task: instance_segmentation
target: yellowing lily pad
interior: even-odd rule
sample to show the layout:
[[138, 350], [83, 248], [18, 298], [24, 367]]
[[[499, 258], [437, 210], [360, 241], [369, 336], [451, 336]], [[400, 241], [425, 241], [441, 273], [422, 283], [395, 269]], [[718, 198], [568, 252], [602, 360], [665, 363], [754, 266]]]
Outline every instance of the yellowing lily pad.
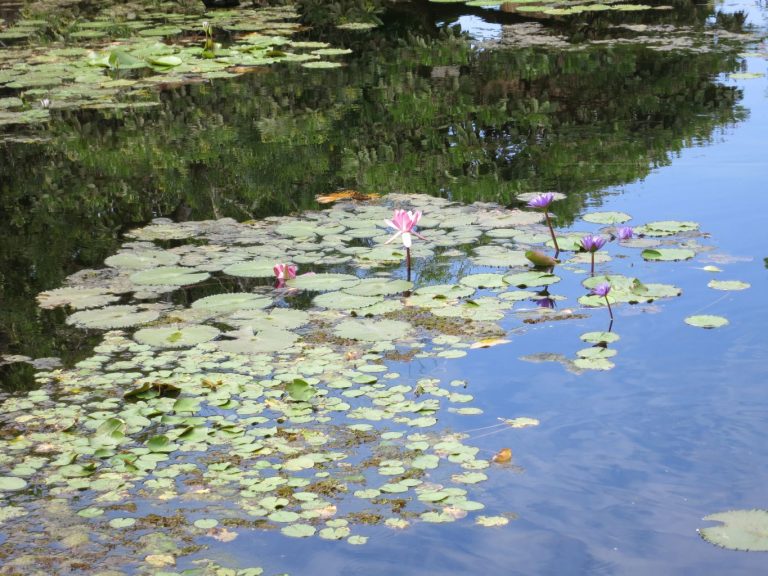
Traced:
[[729, 324], [729, 321], [725, 317], [714, 315], [692, 315], [684, 319], [686, 323], [692, 326], [708, 329], [718, 328]]
[[703, 539], [715, 545], [733, 550], [768, 552], [768, 510], [734, 510], [705, 516], [704, 520], [723, 523], [717, 526], [700, 529], [699, 532]]

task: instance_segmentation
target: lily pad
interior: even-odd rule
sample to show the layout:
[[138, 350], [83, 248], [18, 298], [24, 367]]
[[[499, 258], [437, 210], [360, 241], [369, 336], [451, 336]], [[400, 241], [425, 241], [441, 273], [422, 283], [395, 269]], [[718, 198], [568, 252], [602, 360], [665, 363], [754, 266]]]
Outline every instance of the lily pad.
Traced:
[[645, 249], [641, 254], [645, 260], [660, 261], [674, 261], [687, 260], [692, 258], [696, 255], [694, 251], [689, 249], [666, 249], [659, 248], [655, 249]]
[[707, 286], [713, 289], [727, 291], [737, 291], [746, 289], [750, 288], [751, 285], [748, 283], [740, 281], [724, 281], [712, 280], [708, 282]]
[[295, 288], [312, 291], [328, 291], [339, 290], [352, 287], [360, 283], [360, 279], [354, 275], [330, 273], [322, 273], [324, 274], [301, 275], [287, 281], [286, 285], [292, 288]]
[[104, 289], [100, 288], [72, 287], [64, 287], [40, 293], [37, 298], [40, 308], [49, 309], [62, 306], [68, 306], [75, 309], [98, 308], [119, 300], [119, 296], [107, 293]]
[[17, 477], [9, 476], [0, 476], [0, 491], [15, 491], [23, 489], [27, 486], [26, 480]]
[[192, 326], [170, 327], [156, 327], [141, 329], [134, 334], [134, 338], [137, 342], [151, 346], [161, 348], [182, 348], [194, 346], [198, 344], [212, 340], [221, 334], [219, 330], [211, 326], [199, 325], [190, 325]]
[[705, 516], [704, 520], [723, 523], [721, 525], [700, 529], [699, 532], [703, 539], [718, 546], [734, 550], [768, 552], [768, 511], [756, 509], [753, 510], [734, 510]]
[[276, 262], [272, 261], [261, 260], [257, 261], [240, 262], [224, 268], [223, 272], [228, 275], [241, 277], [254, 278], [265, 278], [274, 276], [273, 268]]
[[608, 211], [604, 212], [593, 212], [584, 214], [582, 219], [587, 222], [599, 224], [617, 224], [626, 222], [632, 219], [630, 215], [623, 212], [613, 211]]
[[692, 326], [708, 329], [718, 328], [729, 324], [729, 321], [725, 317], [714, 315], [695, 315], [685, 318], [684, 322]]
[[240, 310], [255, 309], [265, 308], [272, 303], [272, 298], [251, 293], [228, 293], [209, 296], [192, 302], [191, 309], [203, 310], [219, 314], [232, 312]]
[[153, 285], [184, 286], [199, 283], [209, 278], [210, 274], [206, 272], [200, 272], [189, 268], [169, 266], [164, 266], [141, 271], [133, 274], [130, 278], [135, 284], [144, 285]]
[[407, 335], [411, 329], [411, 325], [407, 322], [392, 320], [358, 319], [360, 320], [347, 320], [342, 322], [334, 328], [334, 332], [338, 337], [373, 342], [399, 340]]
[[158, 319], [160, 315], [158, 311], [154, 310], [140, 310], [137, 306], [120, 305], [115, 306], [108, 306], [98, 309], [81, 311], [73, 314], [67, 318], [67, 324], [76, 325], [87, 328], [108, 330], [109, 329], [129, 327], [147, 323]]
[[543, 272], [532, 271], [520, 273], [504, 275], [504, 281], [508, 284], [518, 287], [534, 287], [550, 285], [561, 281], [559, 276]]

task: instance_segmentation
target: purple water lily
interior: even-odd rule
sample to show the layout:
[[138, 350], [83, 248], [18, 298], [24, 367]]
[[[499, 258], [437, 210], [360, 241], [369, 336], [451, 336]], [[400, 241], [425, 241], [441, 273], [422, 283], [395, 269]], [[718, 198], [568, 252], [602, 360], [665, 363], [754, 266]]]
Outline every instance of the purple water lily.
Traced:
[[618, 227], [617, 231], [617, 235], [620, 241], [627, 240], [633, 238], [634, 234], [634, 231], [632, 227], [627, 226], [625, 227]]
[[554, 193], [549, 192], [547, 193], [542, 193], [536, 196], [528, 202], [527, 206], [534, 208], [546, 208], [554, 201], [555, 197]]
[[543, 209], [547, 224], [551, 234], [554, 246], [556, 251], [555, 258], [559, 255], [560, 250], [547, 208], [555, 199], [555, 194], [551, 192], [539, 194], [530, 200], [527, 205], [532, 208]]
[[586, 235], [581, 240], [580, 244], [583, 249], [591, 254], [591, 275], [594, 276], [594, 254], [605, 245], [607, 241], [604, 237], [597, 235]]
[[613, 316], [611, 307], [608, 299], [608, 295], [611, 289], [611, 285], [608, 283], [600, 283], [591, 290], [591, 294], [594, 295], [599, 296], [604, 298], [609, 311], [610, 318], [613, 320]]

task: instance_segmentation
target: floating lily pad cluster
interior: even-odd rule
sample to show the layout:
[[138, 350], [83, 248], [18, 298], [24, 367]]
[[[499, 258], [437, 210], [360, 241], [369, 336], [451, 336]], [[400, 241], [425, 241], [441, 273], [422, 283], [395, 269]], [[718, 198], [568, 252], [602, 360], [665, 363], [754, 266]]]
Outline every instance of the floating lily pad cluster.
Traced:
[[[57, 35], [61, 40], [51, 42], [48, 38], [52, 25], [43, 20], [20, 21], [10, 28], [0, 31], [0, 40], [14, 43], [4, 48], [0, 57], [0, 84], [6, 93], [0, 100], [0, 126], [46, 122], [52, 110], [78, 108], [111, 108], [151, 106], [157, 104], [154, 89], [208, 79], [235, 77], [260, 66], [281, 62], [295, 62], [309, 67], [328, 68], [341, 66], [337, 58], [352, 52], [323, 42], [294, 41], [290, 37], [299, 30], [298, 15], [292, 7], [280, 7], [185, 14], [157, 12], [150, 4], [133, 6], [132, 10], [116, 15], [106, 11], [89, 20], [79, 19]], [[205, 29], [212, 33], [208, 44]]]
[[[87, 533], [126, 532], [172, 523], [175, 542], [235, 539], [242, 529], [271, 528], [289, 537], [317, 537], [359, 545], [375, 534], [370, 524], [401, 530], [416, 522], [450, 522], [471, 514], [479, 526], [498, 527], [509, 521], [509, 515], [478, 515], [486, 506], [474, 496], [472, 486], [491, 477], [497, 462], [481, 454], [467, 436], [436, 426], [444, 415], [485, 417], [461, 383], [403, 377], [396, 364], [416, 358], [459, 358], [473, 349], [508, 344], [508, 329], [557, 319], [534, 304], [561, 280], [559, 271], [584, 273], [588, 264], [576, 250], [575, 234], [562, 234], [559, 270], [531, 268], [525, 253], [550, 241], [541, 213], [483, 204], [466, 206], [431, 197], [391, 195], [382, 203], [343, 203], [322, 211], [241, 224], [231, 219], [177, 223], [162, 219], [129, 233], [129, 241], [98, 270], [77, 272], [65, 287], [40, 294], [39, 301], [44, 308], [69, 308], [69, 324], [105, 332], [93, 355], [72, 367], [38, 372], [39, 389], [24, 397], [6, 397], [0, 416], [5, 434], [0, 439], [0, 491], [5, 497], [0, 520], [43, 525], [39, 538], [53, 544], [61, 536], [54, 523], [41, 522], [50, 504], [33, 496], [42, 491], [56, 501], [61, 519]], [[413, 280], [404, 279], [404, 250], [384, 243], [391, 235], [384, 223], [395, 206], [425, 210], [419, 232], [428, 240], [412, 244]], [[610, 281], [616, 304], [644, 303], [681, 294], [676, 287], [609, 273], [585, 280], [585, 293], [593, 282]], [[692, 248], [699, 232], [690, 224], [648, 223], [646, 237], [621, 242], [629, 250]], [[577, 352], [576, 368], [604, 370], [612, 367], [614, 333], [600, 332], [582, 336], [592, 346]], [[140, 498], [158, 506], [191, 498], [184, 508], [159, 519], [142, 515], [129, 505]], [[300, 274], [275, 288], [272, 267], [276, 262], [298, 264]], [[147, 555], [142, 563], [155, 568], [174, 564], [180, 546]], [[24, 550], [26, 530], [10, 533], [5, 547]], [[617, 216], [592, 216], [587, 220], [611, 223], [600, 232], [610, 234]], [[586, 295], [579, 301], [586, 307], [602, 305]], [[609, 258], [598, 263], [600, 274], [608, 272]], [[648, 261], [642, 266], [666, 266]]]

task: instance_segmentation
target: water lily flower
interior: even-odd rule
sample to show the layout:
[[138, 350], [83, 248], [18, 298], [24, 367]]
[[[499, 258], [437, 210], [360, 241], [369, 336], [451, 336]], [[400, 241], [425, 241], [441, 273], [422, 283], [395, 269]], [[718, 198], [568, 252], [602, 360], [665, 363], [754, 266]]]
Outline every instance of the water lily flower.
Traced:
[[44, 98], [40, 100], [40, 104], [42, 108], [46, 109], [50, 107], [50, 103], [51, 103], [50, 99], [46, 98]]
[[276, 278], [276, 287], [281, 288], [285, 286], [286, 280], [296, 278], [298, 267], [293, 264], [280, 263], [273, 266], [273, 271]]
[[542, 193], [536, 196], [528, 202], [527, 206], [534, 208], [546, 208], [554, 201], [555, 197], [554, 193], [550, 192]]
[[611, 307], [608, 299], [608, 295], [611, 289], [611, 285], [608, 283], [600, 283], [591, 289], [591, 294], [604, 298], [609, 311], [610, 318], [613, 320], [613, 316]]
[[400, 237], [401, 237], [404, 246], [409, 250], [412, 244], [412, 235], [424, 240], [427, 239], [413, 230], [418, 223], [422, 216], [422, 212], [418, 210], [414, 211], [406, 211], [402, 209], [396, 209], [391, 220], [384, 221], [388, 226], [394, 228], [397, 232], [384, 244], [388, 244]]
[[543, 209], [547, 224], [551, 234], [554, 246], [556, 251], [555, 258], [559, 255], [559, 247], [547, 208], [555, 199], [555, 194], [551, 192], [541, 193], [530, 200], [527, 205], [530, 207], [535, 208]]
[[627, 226], [625, 227], [619, 227], [617, 230], [617, 235], [620, 240], [627, 240], [633, 238], [634, 234], [634, 231], [632, 227]]
[[594, 275], [594, 253], [605, 245], [607, 241], [604, 237], [597, 235], [586, 235], [581, 240], [580, 244], [583, 249], [591, 254], [591, 275]]
[[592, 253], [596, 252], [600, 249], [606, 244], [606, 240], [604, 237], [597, 235], [587, 235], [582, 238], [580, 243], [582, 248], [586, 251]]

